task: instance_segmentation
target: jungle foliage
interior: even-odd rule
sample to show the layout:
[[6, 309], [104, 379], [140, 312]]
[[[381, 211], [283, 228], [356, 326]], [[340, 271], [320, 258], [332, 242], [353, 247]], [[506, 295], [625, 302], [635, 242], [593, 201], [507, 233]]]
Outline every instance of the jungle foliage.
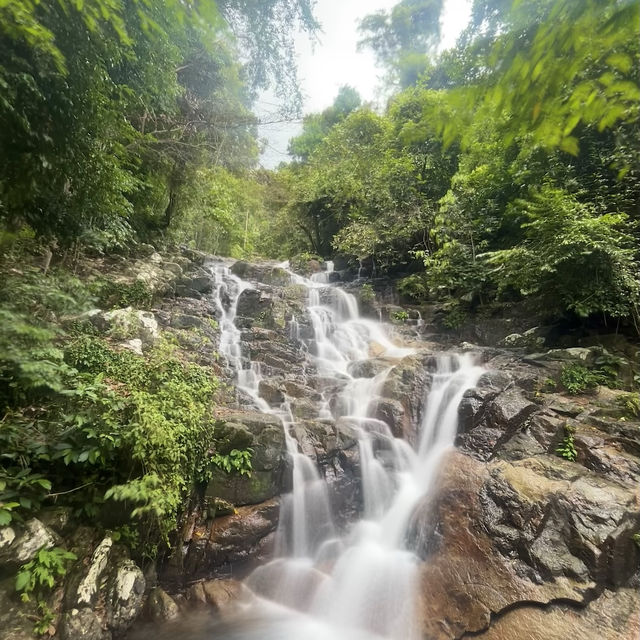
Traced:
[[[290, 143], [296, 161], [280, 169], [273, 179], [273, 252], [283, 257], [306, 250], [327, 257], [335, 253], [373, 261], [378, 271], [407, 272], [400, 289], [414, 301], [431, 300], [449, 305], [460, 317], [481, 305], [529, 299], [550, 314], [615, 319], [630, 328], [639, 329], [640, 117], [640, 6], [637, 2], [612, 0], [475, 0], [470, 24], [453, 49], [436, 54], [441, 2], [402, 0], [391, 11], [366, 17], [362, 22], [363, 46], [371, 48], [387, 69], [391, 96], [383, 115], [354, 101], [349, 112], [339, 110], [342, 93], [328, 113], [306, 116], [301, 135]], [[341, 118], [326, 117], [339, 111]]]
[[[290, 113], [300, 107], [291, 42], [296, 28], [315, 30], [310, 0], [270, 0], [258, 3], [223, 0], [148, 2], [144, 0], [10, 0], [0, 4], [0, 142], [0, 226], [6, 233], [28, 228], [48, 247], [91, 246], [107, 252], [141, 240], [186, 239], [208, 250], [232, 252], [239, 246], [235, 239], [248, 208], [234, 180], [245, 179], [257, 161], [256, 117], [249, 110], [257, 91], [275, 83]], [[209, 228], [205, 234], [194, 220], [201, 217]], [[192, 186], [197, 185], [200, 193], [191, 196]]]

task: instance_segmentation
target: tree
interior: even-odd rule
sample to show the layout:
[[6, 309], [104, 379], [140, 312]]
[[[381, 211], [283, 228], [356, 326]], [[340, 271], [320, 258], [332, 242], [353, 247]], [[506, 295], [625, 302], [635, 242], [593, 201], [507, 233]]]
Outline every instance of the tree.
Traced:
[[347, 85], [340, 88], [332, 106], [326, 109], [319, 114], [312, 114], [306, 115], [303, 121], [303, 128], [301, 134], [291, 139], [289, 144], [288, 151], [296, 160], [304, 162], [308, 160], [313, 151], [318, 147], [333, 126], [345, 119], [349, 114], [361, 106], [361, 97], [354, 88]]
[[358, 26], [362, 36], [359, 47], [371, 47], [380, 64], [390, 70], [392, 82], [397, 83], [402, 87], [408, 87], [415, 83], [428, 64], [429, 56], [433, 55], [440, 38], [440, 18], [444, 0], [402, 0], [388, 12], [380, 11], [365, 17]]

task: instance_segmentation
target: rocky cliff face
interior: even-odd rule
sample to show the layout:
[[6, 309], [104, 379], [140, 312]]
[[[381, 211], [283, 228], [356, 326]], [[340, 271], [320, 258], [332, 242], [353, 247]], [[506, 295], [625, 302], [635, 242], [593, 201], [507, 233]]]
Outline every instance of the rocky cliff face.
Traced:
[[[449, 639], [473, 636], [491, 638], [561, 638], [571, 634], [579, 638], [632, 638], [640, 626], [639, 561], [640, 504], [637, 489], [640, 472], [640, 423], [619, 411], [624, 392], [601, 387], [586, 394], [571, 397], [553, 385], [565, 365], [591, 363], [604, 354], [602, 346], [546, 350], [537, 331], [521, 339], [522, 334], [496, 337], [502, 347], [459, 346], [480, 353], [487, 371], [476, 388], [468, 393], [459, 407], [459, 449], [444, 462], [438, 491], [424, 499], [411, 524], [409, 539], [424, 561], [421, 573], [421, 620], [425, 639]], [[299, 291], [283, 280], [276, 268], [237, 266], [243, 277], [252, 277], [257, 289], [244, 292], [238, 307], [247, 357], [264, 363], [261, 395], [276, 407], [286, 394], [294, 397], [293, 410], [300, 421], [295, 433], [304, 451], [317, 461], [332, 490], [334, 506], [347, 522], [360, 508], [358, 489], [358, 454], [346, 425], [316, 419], [320, 391], [333, 402], [339, 401], [340, 382], [321, 380], [305, 362], [305, 355], [290, 338], [291, 320], [294, 316], [303, 335], [309, 325]], [[431, 383], [432, 353], [440, 347], [427, 325], [418, 331], [429, 336], [427, 343], [414, 328], [404, 326], [399, 329], [419, 352], [396, 365], [387, 379], [377, 404], [377, 417], [389, 424], [394, 434], [415, 443], [424, 395]], [[225, 529], [247, 528], [235, 540], [257, 559], [262, 558], [277, 520], [274, 516], [270, 530], [254, 513], [265, 506], [254, 506], [244, 519], [228, 515], [202, 536], [209, 542], [190, 544], [202, 551], [197, 564], [215, 573]], [[374, 360], [363, 362], [356, 375], [373, 376], [388, 364]], [[557, 453], [570, 433], [576, 459], [565, 459]], [[620, 377], [632, 363], [618, 352]], [[253, 491], [249, 486], [234, 500], [244, 502]], [[256, 532], [265, 532], [264, 543], [255, 544]], [[248, 557], [242, 553], [225, 557], [226, 561]]]
[[[423, 499], [411, 522], [407, 540], [422, 560], [420, 618], [424, 637], [433, 640], [475, 637], [491, 640], [575, 638], [581, 640], [636, 638], [640, 625], [640, 503], [637, 490], [640, 477], [640, 422], [622, 410], [623, 392], [599, 387], [588, 394], [569, 396], [553, 386], [565, 364], [590, 362], [604, 353], [598, 345], [573, 349], [547, 349], [539, 339], [501, 338], [503, 347], [458, 345], [479, 353], [487, 372], [459, 406], [458, 449], [445, 458], [437, 491]], [[72, 534], [81, 559], [58, 598], [60, 638], [106, 639], [123, 633], [141, 612], [146, 598], [152, 620], [172, 620], [181, 610], [207, 605], [221, 610], [236, 598], [241, 587], [228, 576], [240, 576], [272, 554], [281, 496], [291, 487], [291, 468], [280, 421], [257, 411], [250, 398], [232, 386], [233, 373], [216, 360], [219, 311], [208, 296], [214, 285], [210, 272], [192, 261], [188, 265], [156, 259], [138, 264], [138, 271], [167, 295], [151, 314], [137, 319], [140, 341], [125, 348], [143, 349], [157, 332], [173, 333], [183, 349], [216, 368], [228, 384], [220, 394], [219, 432], [228, 449], [253, 449], [253, 472], [251, 477], [214, 472], [200, 502], [185, 515], [172, 557], [160, 569], [161, 584], [176, 597], [172, 599], [158, 586], [153, 572], [144, 574], [130, 559], [125, 547], [88, 529]], [[240, 294], [236, 324], [241, 330], [242, 357], [261, 364], [260, 396], [275, 408], [288, 396], [297, 422], [295, 435], [304, 453], [315, 461], [328, 484], [338, 526], [344, 526], [360, 512], [359, 453], [347, 420], [322, 419], [324, 404], [339, 403], [344, 381], [323, 378], [313, 367], [295, 335], [311, 337], [311, 320], [305, 310], [306, 292], [276, 266], [235, 263], [234, 272], [254, 285]], [[431, 384], [434, 351], [444, 347], [431, 328], [408, 321], [395, 329], [417, 352], [394, 365], [377, 400], [376, 416], [389, 425], [393, 433], [415, 445], [425, 394]], [[38, 548], [70, 534], [67, 521], [37, 521], [0, 538], [0, 557], [5, 562], [29, 559]], [[0, 617], [13, 640], [30, 637], [29, 625], [17, 623], [9, 585], [0, 588]], [[358, 376], [373, 377], [390, 363], [376, 358], [354, 364]], [[617, 352], [622, 377], [633, 368], [627, 353]], [[557, 453], [569, 437], [576, 453], [566, 460]], [[117, 315], [100, 314], [95, 323], [117, 323]]]

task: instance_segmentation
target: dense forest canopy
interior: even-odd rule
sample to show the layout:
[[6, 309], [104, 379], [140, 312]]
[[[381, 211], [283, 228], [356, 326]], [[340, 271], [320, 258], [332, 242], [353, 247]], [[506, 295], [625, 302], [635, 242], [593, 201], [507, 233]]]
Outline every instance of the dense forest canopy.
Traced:
[[461, 314], [488, 302], [535, 298], [559, 313], [600, 314], [637, 322], [638, 276], [639, 83], [638, 3], [618, 0], [475, 0], [469, 25], [454, 48], [438, 53], [442, 0], [402, 0], [390, 10], [362, 16], [360, 46], [372, 50], [385, 73], [389, 103], [382, 113], [363, 103], [355, 88], [343, 87], [330, 108], [304, 117], [302, 133], [290, 141], [291, 162], [272, 172], [256, 169], [260, 145], [252, 105], [259, 91], [270, 85], [285, 99], [282, 117], [299, 112], [301, 101], [295, 74], [293, 34], [299, 28], [313, 35], [317, 29], [311, 0], [165, 2], [161, 5], [103, 0], [39, 2], [3, 3], [0, 79], [2, 85], [0, 146], [5, 160], [0, 171], [0, 216], [5, 244], [21, 233], [55, 248], [89, 246], [105, 252], [141, 241], [187, 243], [214, 253], [285, 258], [300, 251], [370, 260], [378, 270], [407, 271], [402, 289], [416, 300], [446, 300]]
[[[402, 287], [416, 300], [449, 300], [453, 321], [480, 304], [531, 298], [552, 312], [589, 316], [597, 313], [638, 323], [639, 119], [639, 8], [637, 2], [557, 0], [474, 2], [471, 22], [454, 49], [434, 54], [441, 3], [402, 1], [391, 11], [362, 19], [363, 46], [371, 47], [386, 68], [393, 93], [384, 114], [353, 102], [348, 115], [342, 106], [344, 91], [330, 110], [305, 118], [303, 133], [290, 144], [295, 161], [279, 170], [278, 179], [290, 195], [276, 213], [275, 234], [286, 228], [277, 244], [283, 257], [304, 249], [327, 257], [335, 252], [373, 261], [380, 270], [411, 270]], [[297, 237], [290, 233], [290, 222], [298, 227]]]

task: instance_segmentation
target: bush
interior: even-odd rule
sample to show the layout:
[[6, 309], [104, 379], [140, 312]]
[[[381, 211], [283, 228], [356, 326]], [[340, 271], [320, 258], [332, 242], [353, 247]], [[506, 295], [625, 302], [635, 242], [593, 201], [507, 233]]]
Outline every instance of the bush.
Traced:
[[634, 238], [624, 230], [627, 218], [624, 214], [602, 213], [593, 205], [582, 203], [576, 197], [561, 190], [545, 187], [535, 194], [530, 201], [518, 200], [514, 206], [514, 216], [524, 216], [526, 221], [521, 225], [526, 238], [516, 247], [486, 254], [487, 261], [496, 269], [493, 275], [500, 291], [512, 286], [525, 296], [540, 296], [549, 309], [570, 310], [583, 317], [599, 312], [616, 317], [630, 317], [637, 300], [640, 284], [634, 259]]
[[605, 369], [590, 369], [580, 364], [573, 363], [563, 367], [560, 376], [560, 382], [569, 394], [573, 395], [577, 395], [601, 385], [606, 385], [611, 387], [615, 387], [617, 383], [615, 372]]
[[360, 290], [360, 302], [367, 304], [371, 303], [375, 301], [375, 293], [371, 284], [365, 283], [367, 284], [363, 284]]
[[100, 282], [96, 287], [98, 294], [99, 303], [101, 307], [111, 309], [131, 306], [137, 309], [150, 309], [152, 305], [154, 296], [153, 292], [147, 284], [141, 280], [136, 280], [131, 283], [107, 281]]

